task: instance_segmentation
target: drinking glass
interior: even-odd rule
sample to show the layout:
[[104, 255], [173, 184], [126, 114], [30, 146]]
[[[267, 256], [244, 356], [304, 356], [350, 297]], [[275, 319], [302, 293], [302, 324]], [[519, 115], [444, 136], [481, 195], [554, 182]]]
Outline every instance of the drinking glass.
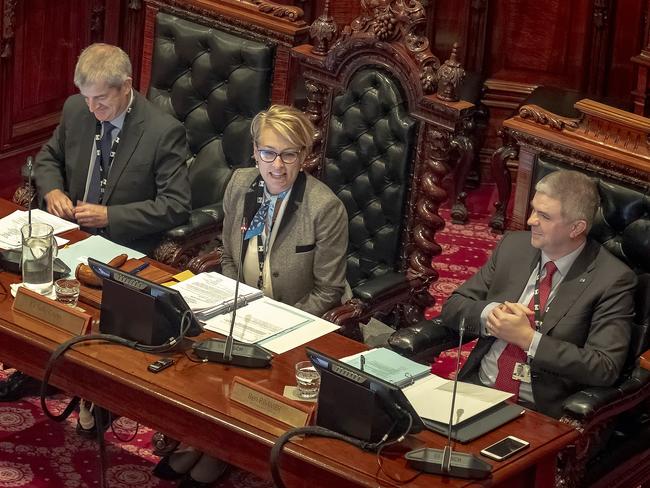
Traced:
[[74, 279], [61, 278], [54, 283], [54, 287], [57, 301], [71, 307], [75, 307], [77, 303], [80, 292], [80, 281]]
[[297, 384], [297, 393], [300, 398], [309, 399], [315, 398], [318, 394], [320, 386], [320, 375], [316, 369], [315, 369], [310, 361], [301, 361], [296, 364], [295, 368], [295, 372]]

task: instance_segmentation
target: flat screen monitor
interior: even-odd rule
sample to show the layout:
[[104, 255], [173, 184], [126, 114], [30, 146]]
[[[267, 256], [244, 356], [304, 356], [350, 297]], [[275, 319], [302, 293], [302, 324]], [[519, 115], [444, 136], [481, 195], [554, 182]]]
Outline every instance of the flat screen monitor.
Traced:
[[196, 336], [202, 332], [202, 327], [179, 292], [175, 289], [164, 286], [110, 266], [92, 258], [88, 258], [88, 264], [96, 275], [103, 279], [100, 325], [100, 332], [115, 335], [149, 345], [160, 345], [180, 335], [183, 315], [188, 311], [190, 323], [186, 331], [185, 336]]
[[369, 442], [377, 442], [390, 432], [389, 438], [395, 438], [405, 434], [410, 415], [412, 422], [409, 433], [417, 433], [424, 429], [424, 424], [400, 388], [373, 375], [328, 356], [309, 347], [306, 347], [307, 356], [321, 375], [321, 385], [318, 398], [317, 425]]

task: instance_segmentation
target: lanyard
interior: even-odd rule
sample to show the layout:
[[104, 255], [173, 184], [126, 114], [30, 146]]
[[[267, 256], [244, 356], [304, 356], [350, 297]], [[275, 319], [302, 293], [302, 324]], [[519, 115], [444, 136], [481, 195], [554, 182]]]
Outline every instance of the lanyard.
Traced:
[[[99, 200], [101, 203], [106, 188], [107, 178], [120, 142], [120, 131], [111, 145], [107, 167], [104, 167], [101, 148], [102, 130], [102, 123], [97, 120], [96, 125], [95, 143], [96, 155], [95, 164], [99, 163], [100, 175], [100, 191]], [[131, 112], [131, 104], [127, 109], [123, 124], [123, 127], [126, 120], [126, 116]]]
[[[286, 190], [273, 199], [270, 203], [265, 221], [264, 229], [258, 236], [257, 246], [258, 266], [259, 272], [257, 286], [258, 289], [262, 290], [263, 284], [263, 274], [264, 264], [271, 238], [272, 231], [276, 218], [276, 207], [281, 206], [283, 200], [286, 196], [287, 192]], [[264, 197], [266, 198], [266, 193], [264, 193]]]

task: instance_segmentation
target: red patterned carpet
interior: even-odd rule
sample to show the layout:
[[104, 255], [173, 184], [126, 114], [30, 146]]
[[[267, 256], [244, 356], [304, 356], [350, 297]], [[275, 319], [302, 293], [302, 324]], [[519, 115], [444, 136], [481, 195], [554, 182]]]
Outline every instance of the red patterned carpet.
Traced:
[[[75, 434], [76, 416], [61, 425], [45, 419], [37, 397], [29, 397], [17, 403], [0, 403], [0, 488], [20, 487], [31, 488], [91, 488], [99, 486], [99, 480], [96, 443]], [[434, 260], [441, 278], [431, 286], [431, 292], [438, 301], [429, 313], [429, 317], [437, 315], [444, 300], [453, 290], [484, 263], [499, 239], [488, 230], [487, 223], [491, 209], [487, 203], [494, 200], [494, 186], [483, 186], [477, 191], [470, 193], [467, 204], [471, 211], [469, 224], [462, 226], [450, 224], [437, 236], [444, 252]], [[112, 431], [107, 434], [107, 446], [109, 461], [107, 477], [110, 488], [165, 488], [175, 486], [175, 483], [159, 480], [150, 473], [158, 457], [152, 455], [150, 441], [153, 431], [141, 425], [137, 436], [130, 442], [120, 441]], [[270, 488], [272, 484], [242, 471], [234, 469], [215, 486], [222, 488]], [[114, 425], [114, 431], [122, 439], [130, 439], [135, 429], [135, 424], [127, 419], [119, 419]], [[66, 397], [59, 395], [52, 400], [52, 409], [56, 408], [55, 403], [67, 401]], [[447, 221], [449, 211], [444, 208], [441, 213]], [[0, 371], [0, 379], [9, 372]]]

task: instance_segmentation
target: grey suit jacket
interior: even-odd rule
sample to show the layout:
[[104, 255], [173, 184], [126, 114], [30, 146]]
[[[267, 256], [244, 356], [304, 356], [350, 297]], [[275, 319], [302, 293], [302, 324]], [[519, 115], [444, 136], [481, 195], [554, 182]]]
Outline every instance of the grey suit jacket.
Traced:
[[[270, 262], [274, 299], [319, 316], [339, 304], [345, 287], [346, 255], [348, 240], [348, 223], [347, 214], [342, 203], [325, 184], [301, 171], [293, 186], [270, 253]], [[223, 201], [224, 215], [222, 273], [234, 279], [249, 241], [245, 241], [242, 251], [240, 225], [245, 214], [247, 223], [251, 221], [259, 206], [256, 200], [260, 192], [258, 182], [261, 178], [256, 168], [248, 168], [235, 171], [226, 189]]]
[[[109, 239], [147, 252], [152, 249], [162, 232], [183, 223], [188, 219], [191, 206], [190, 188], [186, 162], [189, 153], [184, 128], [177, 120], [161, 111], [135, 90], [131, 112], [126, 117], [120, 136], [121, 141], [108, 176], [106, 190], [102, 203], [108, 206], [108, 227], [101, 232]], [[41, 198], [53, 189], [60, 189], [70, 197], [73, 204], [83, 199], [96, 127], [96, 120], [81, 95], [73, 95], [67, 99], [63, 109], [61, 120], [50, 139], [36, 156], [34, 171], [35, 184]]]
[[[594, 241], [588, 240], [586, 245], [559, 286], [547, 312], [543, 318], [542, 337], [531, 365], [532, 389], [537, 409], [550, 416], [561, 417], [563, 400], [585, 386], [610, 386], [619, 378], [627, 356], [634, 310], [633, 295], [637, 276], [624, 264]], [[517, 301], [540, 257], [540, 251], [530, 246], [530, 232], [516, 232], [505, 236], [486, 264], [471, 278], [454, 292], [442, 308], [442, 319], [445, 325], [457, 329], [461, 316], [465, 316], [470, 330], [480, 331], [480, 313], [489, 302]], [[482, 358], [490, 348], [495, 339], [491, 337], [481, 337], [459, 375], [459, 379], [470, 378], [477, 373]]]

